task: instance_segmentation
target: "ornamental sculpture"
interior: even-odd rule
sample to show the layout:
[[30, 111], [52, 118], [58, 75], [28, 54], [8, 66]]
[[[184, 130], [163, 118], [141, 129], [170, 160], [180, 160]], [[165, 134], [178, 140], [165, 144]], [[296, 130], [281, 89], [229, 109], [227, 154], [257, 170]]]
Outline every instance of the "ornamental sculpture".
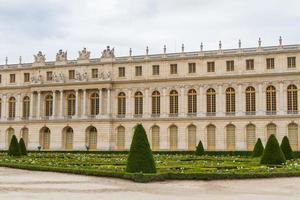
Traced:
[[37, 54], [38, 55], [34, 55], [35, 63], [44, 63], [45, 61], [45, 54], [44, 56], [40, 50]]
[[56, 55], [56, 61], [66, 61], [67, 59], [67, 51], [65, 52], [63, 52], [61, 48], [58, 53]]
[[78, 72], [76, 72], [75, 75], [75, 80], [78, 81], [88, 81], [88, 77], [87, 72], [82, 73], [82, 74]]
[[111, 72], [100, 72], [98, 78], [100, 80], [111, 80]]
[[40, 75], [36, 76], [32, 76], [31, 79], [31, 83], [34, 84], [41, 84], [42, 82], [42, 76]]
[[56, 82], [64, 82], [65, 80], [64, 75], [61, 71], [59, 74], [54, 73], [52, 76], [53, 81]]
[[102, 55], [101, 58], [114, 58], [115, 57], [114, 52], [114, 48], [112, 49], [110, 49], [110, 45], [109, 47], [108, 45], [106, 49], [102, 51]]
[[79, 55], [78, 59], [81, 60], [86, 60], [90, 58], [90, 51], [87, 51], [86, 47], [85, 49], [84, 47], [82, 51], [79, 51]]

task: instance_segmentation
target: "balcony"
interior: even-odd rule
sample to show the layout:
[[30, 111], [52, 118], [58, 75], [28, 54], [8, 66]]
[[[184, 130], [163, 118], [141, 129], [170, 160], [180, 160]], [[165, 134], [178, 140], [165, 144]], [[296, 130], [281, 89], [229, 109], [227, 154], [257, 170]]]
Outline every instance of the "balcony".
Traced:
[[208, 112], [207, 111], [206, 116], [216, 116], [216, 112]]
[[151, 114], [151, 117], [154, 118], [159, 118], [160, 117], [160, 113], [156, 113], [158, 114]]
[[299, 113], [298, 112], [297, 110], [290, 110], [286, 112], [288, 113], [286, 114], [289, 114], [293, 115], [294, 113], [294, 115]]
[[134, 118], [142, 118], [143, 116], [143, 114], [134, 114]]
[[226, 112], [225, 115], [228, 116], [235, 116], [237, 114], [234, 112]]
[[170, 113], [169, 116], [170, 117], [174, 118], [178, 117], [178, 113]]
[[276, 115], [277, 113], [277, 111], [266, 111], [266, 115]]
[[188, 113], [187, 116], [190, 117], [196, 117], [197, 115], [197, 113], [195, 112], [191, 113]]
[[256, 111], [246, 111], [245, 114], [249, 116], [250, 115], [256, 115]]
[[117, 118], [125, 118], [125, 114], [119, 114], [118, 113]]

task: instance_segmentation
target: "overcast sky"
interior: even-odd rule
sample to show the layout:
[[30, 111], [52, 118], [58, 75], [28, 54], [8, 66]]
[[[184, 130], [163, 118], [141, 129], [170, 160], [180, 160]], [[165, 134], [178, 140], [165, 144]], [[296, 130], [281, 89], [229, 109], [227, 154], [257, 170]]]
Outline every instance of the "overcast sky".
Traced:
[[181, 46], [184, 42], [186, 51], [194, 51], [199, 50], [202, 41], [205, 49], [218, 49], [218, 41], [222, 40], [223, 48], [235, 48], [238, 44], [238, 39], [242, 39], [242, 47], [249, 47], [257, 46], [258, 37], [262, 37], [262, 45], [277, 45], [279, 36], [282, 35], [284, 44], [300, 43], [300, 0], [294, 0], [199, 0], [63, 0], [0, 0], [0, 64], [5, 63], [5, 56], [8, 56], [9, 63], [17, 63], [19, 56], [23, 56], [23, 62], [33, 62], [33, 54], [40, 50], [45, 54], [48, 61], [55, 59], [56, 52], [60, 49], [68, 50], [68, 59], [77, 59], [79, 50], [85, 47], [91, 51], [91, 57], [99, 57], [102, 50], [108, 45], [115, 47], [116, 56], [128, 55], [129, 48], [133, 48], [133, 55], [144, 54], [147, 44], [151, 53], [161, 53], [166, 43], [168, 52], [180, 51]]

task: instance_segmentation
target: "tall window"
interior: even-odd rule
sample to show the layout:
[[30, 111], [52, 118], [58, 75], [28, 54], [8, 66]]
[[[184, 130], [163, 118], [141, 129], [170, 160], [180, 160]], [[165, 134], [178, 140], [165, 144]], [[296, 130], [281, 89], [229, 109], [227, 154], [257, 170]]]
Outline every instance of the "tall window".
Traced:
[[288, 68], [295, 68], [296, 66], [296, 57], [288, 57], [287, 60]]
[[170, 150], [172, 151], [177, 150], [178, 142], [178, 130], [177, 126], [173, 125], [169, 127], [169, 140]]
[[118, 115], [120, 116], [124, 116], [126, 113], [126, 97], [125, 93], [122, 92], [118, 94]]
[[30, 82], [30, 73], [24, 73], [24, 82]]
[[235, 151], [235, 126], [231, 124], [229, 125], [227, 125], [226, 128], [226, 136], [227, 150], [230, 151]]
[[97, 148], [97, 129], [94, 127], [92, 126], [88, 128], [86, 136], [86, 144], [88, 145], [89, 149], [94, 150]]
[[207, 128], [207, 150], [210, 151], [214, 151], [216, 147], [216, 127], [213, 125], [208, 125]]
[[155, 151], [160, 149], [160, 129], [159, 127], [155, 125], [155, 127], [154, 125], [151, 129], [152, 137], [151, 136], [152, 142], [152, 150], [154, 150]]
[[152, 94], [152, 115], [159, 115], [160, 113], [160, 93], [158, 91], [154, 91]]
[[177, 74], [177, 64], [171, 64], [170, 67], [170, 74]]
[[96, 93], [92, 93], [91, 97], [90, 98], [90, 106], [91, 104], [90, 109], [91, 109], [90, 111], [91, 115], [98, 115], [99, 113], [99, 95]]
[[135, 99], [135, 115], [142, 115], [143, 113], [143, 94], [139, 91], [137, 92], [136, 92], [134, 97]]
[[214, 115], [216, 111], [216, 93], [214, 89], [211, 88], [207, 90], [207, 114], [210, 115]]
[[266, 90], [266, 100], [267, 114], [276, 114], [276, 90], [274, 86], [268, 86]]
[[119, 77], [125, 77], [125, 67], [119, 67]]
[[251, 124], [248, 124], [246, 127], [246, 137], [247, 149], [248, 151], [252, 151], [256, 142], [256, 136], [254, 135], [256, 135], [255, 131], [256, 133], [256, 129], [255, 125]]
[[170, 114], [173, 115], [177, 115], [178, 113], [178, 92], [176, 90], [172, 90], [170, 93]]
[[298, 125], [295, 123], [290, 123], [288, 126], [288, 136], [290, 143], [291, 146], [294, 151], [297, 151], [298, 149]]
[[274, 58], [267, 58], [266, 61], [266, 68], [269, 69], [274, 69], [275, 67], [275, 63]]
[[64, 148], [64, 149], [68, 150], [72, 150], [73, 148], [73, 129], [70, 127], [66, 127], [63, 134]]
[[255, 92], [255, 88], [251, 86], [247, 87], [245, 92], [246, 96], [246, 114], [248, 115], [255, 114], [256, 110], [256, 101]]
[[142, 66], [136, 66], [135, 69], [135, 76], [142, 76]]
[[297, 101], [298, 96], [297, 91], [297, 87], [294, 85], [289, 85], [287, 89], [287, 103], [288, 113], [293, 114], [297, 113], [298, 111], [298, 99]]
[[270, 135], [274, 134], [276, 137], [276, 133], [277, 131], [276, 130], [277, 128], [275, 124], [273, 123], [271, 123], [267, 125], [267, 140], [270, 136]]
[[[69, 80], [74, 80], [75, 78], [75, 70], [69, 70]], [[50, 76], [52, 77], [52, 75]], [[50, 79], [52, 80], [52, 78]]]
[[10, 74], [10, 83], [15, 83], [15, 74]]
[[227, 88], [226, 91], [226, 113], [229, 114], [235, 113], [235, 91], [234, 89], [230, 87], [231, 88]]
[[196, 73], [196, 63], [188, 63], [188, 67], [189, 73]]
[[197, 112], [197, 94], [196, 90], [192, 89], [191, 88], [188, 92], [188, 114], [196, 114]]
[[15, 130], [12, 128], [8, 128], [7, 131], [7, 147], [9, 147], [9, 144], [10, 146], [12, 136], [15, 135]]
[[8, 107], [9, 111], [9, 118], [11, 119], [15, 118], [16, 106], [16, 101], [14, 97], [10, 97], [8, 102], [9, 104], [9, 109]]
[[75, 115], [76, 98], [74, 94], [69, 94], [67, 98], [67, 112], [68, 116], [72, 116]]
[[231, 72], [229, 71], [234, 71], [234, 61], [232, 60], [228, 60], [230, 61], [226, 61], [226, 71]]
[[26, 95], [23, 99], [23, 118], [27, 119], [29, 117], [30, 109], [30, 98], [27, 96]]
[[207, 72], [215, 72], [215, 62], [207, 62]]
[[159, 65], [153, 65], [152, 68], [152, 75], [159, 75], [160, 71], [159, 69]]
[[41, 129], [40, 134], [40, 144], [43, 150], [46, 150], [50, 148], [50, 133], [51, 133], [49, 128], [47, 127], [45, 127]]
[[[53, 79], [53, 72], [51, 71], [47, 71], [46, 74], [46, 80], [48, 81], [52, 81]], [[74, 72], [70, 72], [75, 70], [70, 70], [69, 73], [69, 79], [75, 79], [71, 77], [74, 76], [76, 76], [71, 74]]]
[[52, 116], [53, 112], [53, 96], [51, 95], [47, 95], [45, 99], [45, 116]]
[[194, 125], [189, 125], [188, 128], [188, 150], [193, 151], [195, 150], [196, 146], [196, 126]]
[[26, 147], [28, 147], [28, 136], [29, 132], [28, 128], [22, 128], [21, 131], [21, 136], [23, 139]]
[[246, 62], [246, 70], [254, 70], [254, 59], [247, 59]]
[[123, 126], [119, 126], [117, 129], [116, 140], [116, 146], [117, 150], [124, 150], [125, 148], [125, 128]]
[[98, 78], [98, 70], [99, 69], [96, 68], [92, 69], [92, 78]]

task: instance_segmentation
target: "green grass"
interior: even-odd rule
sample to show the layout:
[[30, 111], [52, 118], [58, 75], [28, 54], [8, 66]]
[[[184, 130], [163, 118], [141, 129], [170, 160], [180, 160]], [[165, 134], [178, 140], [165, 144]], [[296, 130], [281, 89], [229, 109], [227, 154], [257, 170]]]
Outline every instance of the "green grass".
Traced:
[[96, 154], [91, 153], [87, 154], [79, 153], [61, 153], [41, 152], [29, 153], [28, 156], [20, 157], [11, 157], [6, 155], [3, 151], [0, 155], [0, 166], [43, 171], [49, 171], [70, 173], [90, 175], [110, 177], [115, 177], [128, 179], [140, 182], [146, 182], [158, 180], [177, 179], [199, 179], [203, 180], [226, 179], [254, 178], [273, 177], [277, 177], [300, 176], [300, 159], [292, 160], [283, 165], [271, 166], [259, 165], [259, 158], [255, 158], [244, 156], [207, 156], [196, 156], [192, 154], [154, 154], [154, 158], [156, 162], [157, 174], [143, 174], [137, 173], [133, 174], [125, 172], [126, 166], [127, 154], [100, 153]]

